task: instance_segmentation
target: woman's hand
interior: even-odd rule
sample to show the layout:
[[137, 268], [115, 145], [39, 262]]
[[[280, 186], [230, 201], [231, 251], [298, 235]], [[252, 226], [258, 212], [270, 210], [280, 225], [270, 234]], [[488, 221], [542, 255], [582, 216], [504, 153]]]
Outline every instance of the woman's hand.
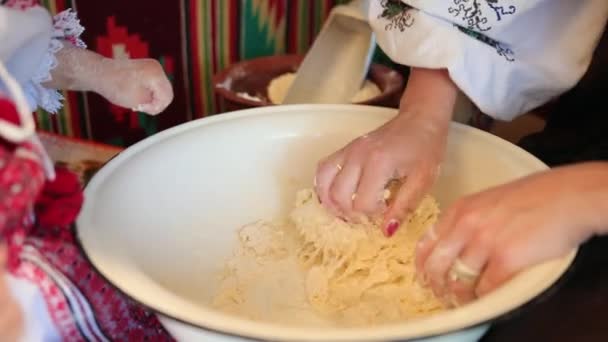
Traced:
[[[388, 237], [393, 235], [408, 210], [413, 210], [421, 197], [433, 183], [444, 150], [446, 131], [446, 127], [436, 127], [426, 119], [422, 113], [403, 113], [375, 131], [357, 139], [319, 163], [316, 179], [316, 189], [322, 203], [337, 216], [356, 221], [358, 214], [373, 215], [386, 211], [385, 233]], [[390, 181], [405, 179], [398, 193], [393, 200], [391, 208], [387, 211], [384, 195], [384, 190]]]
[[[337, 216], [355, 221], [359, 215], [374, 216], [384, 212], [384, 231], [387, 236], [393, 235], [409, 211], [414, 209], [421, 198], [433, 183], [443, 156], [450, 121], [457, 93], [457, 89], [443, 70], [413, 69], [400, 105], [400, 114], [378, 129], [351, 142], [345, 147], [319, 162], [315, 180], [315, 188], [322, 203]], [[384, 190], [392, 180], [404, 181], [398, 192], [392, 198], [390, 207], [386, 208]]]
[[416, 262], [417, 268], [423, 282], [430, 285], [436, 294], [453, 305], [464, 304], [495, 289], [527, 267], [564, 255], [595, 233], [600, 233], [608, 227], [608, 163], [590, 163], [576, 166], [564, 167], [537, 174], [463, 198], [445, 211], [436, 226], [428, 232], [418, 245]]

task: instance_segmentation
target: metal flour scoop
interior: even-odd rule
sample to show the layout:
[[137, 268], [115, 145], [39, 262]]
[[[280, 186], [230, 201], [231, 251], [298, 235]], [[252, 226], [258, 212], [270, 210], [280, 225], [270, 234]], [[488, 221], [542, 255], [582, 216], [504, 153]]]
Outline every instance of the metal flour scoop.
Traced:
[[350, 103], [351, 99], [361, 87], [366, 77], [375, 47], [375, 37], [372, 30], [367, 21], [367, 12], [368, 0], [353, 0], [348, 4], [334, 7], [321, 31], [299, 67], [297, 74], [286, 95], [283, 104], [313, 103]]

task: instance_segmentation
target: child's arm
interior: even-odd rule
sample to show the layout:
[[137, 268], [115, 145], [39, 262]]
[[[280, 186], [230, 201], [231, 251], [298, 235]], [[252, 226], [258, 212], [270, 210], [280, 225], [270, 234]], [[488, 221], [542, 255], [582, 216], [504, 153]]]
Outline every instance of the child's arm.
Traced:
[[[57, 112], [61, 107], [63, 98], [57, 89], [88, 91], [97, 92], [114, 104], [152, 114], [157, 114], [164, 110], [173, 99], [173, 90], [159, 63], [154, 60], [114, 60], [106, 58], [92, 51], [87, 50], [80, 36], [84, 30], [79, 21], [75, 12], [71, 10], [66, 10], [54, 16], [51, 28], [52, 32], [47, 50], [41, 58], [41, 62], [30, 71], [27, 76], [19, 80], [25, 91], [29, 103], [32, 108], [39, 107], [51, 113]], [[12, 0], [2, 5], [19, 10], [29, 10], [38, 5], [37, 1], [24, 1]]]
[[57, 62], [57, 67], [51, 71], [51, 80], [43, 84], [46, 88], [85, 91], [93, 91], [101, 95], [111, 102], [122, 107], [131, 108], [151, 114], [158, 114], [169, 105], [173, 98], [173, 91], [171, 85], [159, 63], [152, 59], [117, 60], [106, 58], [90, 50], [82, 49], [67, 44], [56, 54]]

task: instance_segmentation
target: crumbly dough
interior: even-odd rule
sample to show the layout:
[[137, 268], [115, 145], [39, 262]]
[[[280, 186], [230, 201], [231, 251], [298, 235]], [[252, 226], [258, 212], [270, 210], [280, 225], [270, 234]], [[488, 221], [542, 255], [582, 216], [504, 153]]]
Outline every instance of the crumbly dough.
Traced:
[[[273, 79], [268, 86], [267, 91], [269, 100], [274, 104], [281, 104], [286, 96], [289, 89], [296, 76], [296, 73], [285, 73]], [[355, 94], [351, 100], [351, 103], [359, 103], [368, 100], [381, 94], [381, 91], [375, 83], [369, 80], [365, 80], [363, 87]]]
[[311, 189], [298, 191], [295, 207], [286, 222], [268, 222], [260, 221], [242, 228], [239, 232], [239, 246], [234, 255], [228, 262], [220, 282], [220, 287], [213, 304], [221, 310], [253, 319], [298, 325], [325, 326], [331, 325], [356, 326], [380, 324], [415, 318], [431, 314], [444, 309], [441, 303], [430, 290], [419, 285], [415, 278], [414, 253], [416, 243], [428, 227], [436, 221], [439, 211], [435, 199], [426, 196], [417, 209], [391, 239], [384, 237], [377, 223], [371, 221], [354, 224], [347, 223], [335, 218], [324, 209]]

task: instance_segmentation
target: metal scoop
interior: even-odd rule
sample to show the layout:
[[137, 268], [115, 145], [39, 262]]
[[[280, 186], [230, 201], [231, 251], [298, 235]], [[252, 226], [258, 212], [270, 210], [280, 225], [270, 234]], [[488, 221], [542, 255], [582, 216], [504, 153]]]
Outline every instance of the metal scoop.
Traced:
[[375, 37], [371, 28], [367, 21], [367, 11], [368, 1], [362, 0], [354, 0], [348, 4], [334, 7], [321, 31], [303, 60], [282, 104], [315, 103], [349, 103], [352, 98], [361, 87], [366, 77], [375, 47]]

